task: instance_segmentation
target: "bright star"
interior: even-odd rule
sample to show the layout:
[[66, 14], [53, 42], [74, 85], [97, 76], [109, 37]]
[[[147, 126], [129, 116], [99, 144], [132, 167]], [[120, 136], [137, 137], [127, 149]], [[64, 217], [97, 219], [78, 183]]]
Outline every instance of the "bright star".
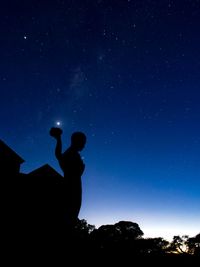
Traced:
[[57, 126], [60, 126], [61, 124], [60, 120], [59, 122], [58, 120], [56, 123]]

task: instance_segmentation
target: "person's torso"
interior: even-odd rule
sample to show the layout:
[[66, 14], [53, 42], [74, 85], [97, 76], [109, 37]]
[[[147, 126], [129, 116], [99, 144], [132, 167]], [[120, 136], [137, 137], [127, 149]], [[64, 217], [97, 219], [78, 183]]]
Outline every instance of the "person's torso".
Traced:
[[62, 155], [62, 156], [59, 163], [64, 173], [64, 176], [69, 178], [70, 180], [70, 177], [76, 178], [76, 179], [78, 183], [78, 178], [80, 178], [84, 170], [84, 164], [81, 158], [79, 153], [71, 148], [68, 148]]

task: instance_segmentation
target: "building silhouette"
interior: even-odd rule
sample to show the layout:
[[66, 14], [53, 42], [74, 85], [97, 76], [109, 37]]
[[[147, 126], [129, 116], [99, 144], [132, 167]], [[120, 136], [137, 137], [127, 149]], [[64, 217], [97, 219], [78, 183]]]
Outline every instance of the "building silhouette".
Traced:
[[1, 140], [0, 141], [0, 174], [3, 178], [3, 176], [18, 175], [20, 171], [20, 167], [21, 165], [24, 161], [16, 152], [9, 147], [6, 143]]
[[2, 211], [4, 228], [6, 229], [6, 240], [13, 239], [17, 240], [19, 238], [26, 239], [27, 233], [31, 234], [33, 238], [40, 236], [48, 232], [53, 226], [61, 224], [63, 212], [62, 214], [63, 203], [62, 203], [64, 191], [62, 190], [63, 178], [59, 173], [48, 164], [46, 164], [26, 174], [20, 171], [21, 164], [25, 161], [20, 156], [3, 141], [0, 139], [0, 175], [2, 183], [3, 206]]
[[30, 179], [34, 179], [41, 183], [43, 182], [44, 183], [52, 184], [56, 185], [62, 183], [63, 181], [63, 176], [62, 176], [54, 169], [48, 164], [46, 164], [34, 170], [29, 173], [28, 172], [28, 177], [29, 175]]

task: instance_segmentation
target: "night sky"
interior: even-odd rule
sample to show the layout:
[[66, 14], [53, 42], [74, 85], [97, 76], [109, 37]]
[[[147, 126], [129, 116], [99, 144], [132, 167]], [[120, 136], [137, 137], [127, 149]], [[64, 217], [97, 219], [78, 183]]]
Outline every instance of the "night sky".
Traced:
[[112, 224], [122, 220], [137, 222], [146, 236], [170, 238], [174, 235], [186, 234], [192, 237], [200, 232], [200, 71], [200, 0], [164, 0], [160, 1], [142, 0], [38, 0], [22, 1], [0, 1], [0, 28], [1, 32], [0, 53], [0, 137], [25, 160], [21, 167], [22, 172], [27, 173], [47, 163], [62, 174], [54, 155], [55, 141], [49, 134], [49, 129], [59, 123], [63, 130], [63, 149], [69, 146], [71, 133], [77, 130], [84, 131], [87, 136], [87, 144], [81, 154], [87, 167], [82, 178], [83, 186], [83, 202], [79, 218], [98, 227], [103, 224]]

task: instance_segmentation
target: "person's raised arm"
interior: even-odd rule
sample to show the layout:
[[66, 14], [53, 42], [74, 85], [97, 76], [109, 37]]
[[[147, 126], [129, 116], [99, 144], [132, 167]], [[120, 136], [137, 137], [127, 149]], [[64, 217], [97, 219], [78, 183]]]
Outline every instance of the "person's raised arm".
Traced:
[[58, 160], [61, 158], [62, 154], [62, 143], [61, 136], [59, 136], [56, 138], [57, 144], [56, 142], [55, 155]]
[[56, 145], [55, 151], [55, 155], [58, 160], [60, 160], [62, 155], [62, 142], [61, 137], [62, 133], [62, 129], [54, 127], [52, 127], [50, 131], [50, 135], [55, 138], [57, 142]]

